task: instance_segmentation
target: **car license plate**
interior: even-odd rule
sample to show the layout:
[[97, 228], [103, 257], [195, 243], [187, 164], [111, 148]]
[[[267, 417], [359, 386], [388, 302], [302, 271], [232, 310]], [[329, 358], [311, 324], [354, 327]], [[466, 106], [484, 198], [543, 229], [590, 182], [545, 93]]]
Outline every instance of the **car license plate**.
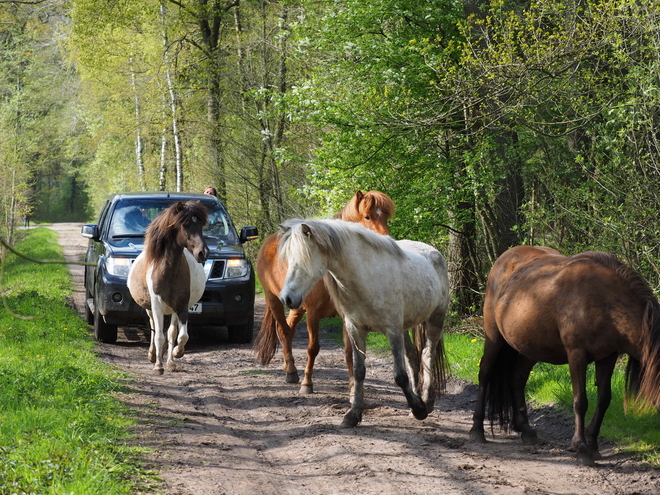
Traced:
[[194, 304], [189, 308], [189, 313], [194, 314], [201, 314], [202, 312], [202, 304], [203, 303], [199, 302]]

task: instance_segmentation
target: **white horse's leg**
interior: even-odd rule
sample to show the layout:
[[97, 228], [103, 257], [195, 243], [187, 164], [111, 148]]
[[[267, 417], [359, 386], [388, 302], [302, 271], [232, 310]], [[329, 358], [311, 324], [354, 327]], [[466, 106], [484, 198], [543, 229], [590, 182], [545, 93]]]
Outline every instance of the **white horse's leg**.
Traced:
[[155, 325], [152, 312], [151, 310], [146, 310], [149, 318], [150, 328], [151, 329], [150, 336], [150, 344], [148, 353], [148, 357], [151, 363], [156, 363], [155, 338]]
[[187, 327], [188, 323], [188, 312], [183, 313], [178, 315], [178, 335], [177, 344], [173, 351], [173, 355], [175, 358], [179, 358], [183, 357], [185, 350], [185, 346], [189, 338]]
[[[436, 390], [439, 384], [436, 383], [436, 375], [440, 374], [442, 376], [444, 370], [436, 370], [438, 358], [438, 347], [443, 352], [441, 345], [445, 310], [437, 311], [426, 321], [426, 337], [421, 357], [421, 362], [423, 381], [421, 393], [422, 399], [426, 405], [426, 409], [428, 413], [432, 412], [435, 406], [436, 394]], [[444, 383], [442, 383], [440, 388], [444, 388]]]
[[153, 338], [154, 344], [155, 361], [154, 372], [158, 374], [163, 374], [164, 370], [163, 365], [163, 354], [165, 342], [164, 327], [164, 314], [161, 307], [153, 302], [155, 301], [152, 298], [152, 313], [153, 311], [152, 319], [154, 326]]
[[350, 397], [351, 408], [346, 414], [341, 424], [341, 428], [349, 428], [356, 427], [362, 419], [362, 412], [364, 408], [364, 382], [366, 375], [365, 359], [366, 343], [365, 336], [354, 327], [345, 321], [347, 332], [349, 333], [353, 351], [353, 385], [351, 388], [351, 399]]
[[426, 406], [420, 397], [415, 391], [408, 374], [404, 332], [405, 330], [393, 327], [385, 328], [385, 334], [389, 341], [393, 357], [395, 383], [401, 388], [416, 419], [422, 420], [426, 418], [428, 414], [426, 410]]

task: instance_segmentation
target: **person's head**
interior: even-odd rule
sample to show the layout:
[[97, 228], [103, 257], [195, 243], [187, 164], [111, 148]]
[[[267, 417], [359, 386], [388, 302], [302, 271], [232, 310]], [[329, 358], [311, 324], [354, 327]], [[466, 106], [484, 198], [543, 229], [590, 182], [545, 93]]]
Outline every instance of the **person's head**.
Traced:
[[215, 188], [210, 186], [204, 190], [204, 194], [215, 196], [217, 196], [217, 192]]

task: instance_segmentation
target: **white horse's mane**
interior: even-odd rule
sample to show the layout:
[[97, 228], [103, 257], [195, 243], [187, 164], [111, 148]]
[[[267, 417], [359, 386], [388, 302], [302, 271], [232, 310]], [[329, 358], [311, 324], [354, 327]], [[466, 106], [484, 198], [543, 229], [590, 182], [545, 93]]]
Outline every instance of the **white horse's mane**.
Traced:
[[278, 253], [281, 259], [296, 258], [306, 270], [311, 272], [310, 252], [305, 239], [307, 235], [303, 230], [303, 224], [308, 227], [316, 244], [324, 255], [331, 257], [340, 256], [345, 246], [350, 242], [351, 238], [357, 236], [361, 238], [370, 246], [378, 250], [387, 252], [396, 257], [403, 256], [403, 251], [391, 237], [378, 234], [357, 223], [344, 221], [336, 219], [291, 219], [284, 222], [281, 226], [280, 240], [278, 249]]

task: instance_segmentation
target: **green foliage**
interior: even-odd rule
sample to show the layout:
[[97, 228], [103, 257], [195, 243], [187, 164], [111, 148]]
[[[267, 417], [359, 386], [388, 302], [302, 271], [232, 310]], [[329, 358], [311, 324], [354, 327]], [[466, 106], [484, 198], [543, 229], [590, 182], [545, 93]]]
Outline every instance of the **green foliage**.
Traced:
[[[138, 466], [138, 449], [126, 445], [128, 430], [133, 421], [129, 412], [114, 396], [122, 391], [121, 378], [99, 362], [87, 326], [75, 311], [66, 306], [66, 299], [71, 292], [70, 277], [65, 265], [53, 264], [36, 265], [12, 254], [8, 256], [4, 264], [3, 290], [9, 307], [13, 312], [34, 318], [27, 320], [15, 318], [4, 309], [0, 311], [0, 458], [0, 493], [83, 493], [87, 494], [130, 493], [142, 474]], [[56, 243], [56, 234], [48, 229], [38, 228], [31, 231], [15, 249], [32, 257], [42, 259], [61, 259], [61, 253]]]

